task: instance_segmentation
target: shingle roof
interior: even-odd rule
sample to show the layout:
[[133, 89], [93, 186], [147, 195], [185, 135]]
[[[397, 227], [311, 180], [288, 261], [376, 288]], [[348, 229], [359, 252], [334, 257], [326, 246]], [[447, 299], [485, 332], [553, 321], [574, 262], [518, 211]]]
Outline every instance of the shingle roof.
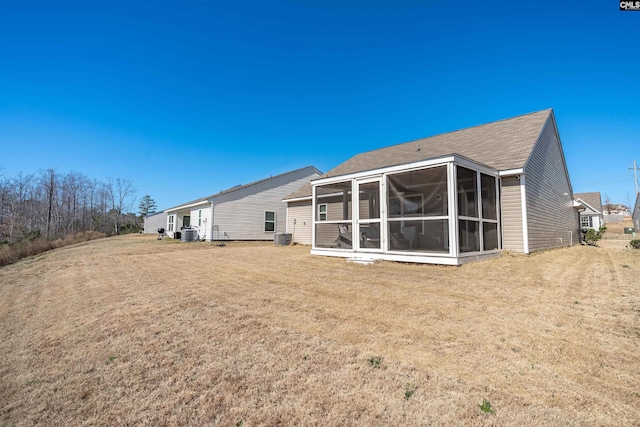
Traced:
[[603, 212], [601, 200], [601, 192], [588, 192], [586, 193], [574, 193], [574, 199], [581, 199], [599, 212]]
[[300, 198], [304, 198], [311, 197], [312, 193], [312, 189], [311, 182], [309, 182], [298, 189], [284, 198], [283, 200], [295, 199]]
[[552, 113], [552, 109], [540, 111], [469, 128], [430, 137], [358, 154], [326, 173], [323, 177], [331, 177], [392, 166], [406, 164], [453, 154], [457, 154], [498, 170], [518, 169], [524, 166], [547, 120]]
[[[324, 174], [321, 178], [332, 177], [381, 168], [405, 164], [456, 154], [498, 170], [521, 169], [525, 164], [548, 119], [553, 113], [552, 108], [540, 111], [464, 129], [362, 153], [351, 158]], [[284, 199], [291, 199], [309, 197], [312, 193], [311, 184], [304, 186]]]
[[291, 171], [287, 172], [267, 178], [256, 181], [243, 185], [238, 185], [203, 198], [196, 199], [186, 203], [181, 204], [165, 210], [166, 211], [174, 210], [183, 206], [199, 203], [205, 202], [208, 200], [214, 199], [221, 196], [263, 183], [269, 181], [291, 174], [293, 174], [301, 171], [307, 169], [316, 173], [321, 174], [319, 170], [313, 166], [306, 166], [308, 167], [301, 168]]

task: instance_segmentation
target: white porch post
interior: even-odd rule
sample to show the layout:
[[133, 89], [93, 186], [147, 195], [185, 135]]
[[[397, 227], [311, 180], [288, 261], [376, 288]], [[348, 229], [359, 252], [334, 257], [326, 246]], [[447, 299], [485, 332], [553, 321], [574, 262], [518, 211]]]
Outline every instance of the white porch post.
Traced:
[[448, 213], [449, 235], [449, 254], [456, 259], [459, 255], [458, 229], [457, 212], [457, 199], [456, 182], [457, 176], [455, 170], [456, 165], [452, 162], [447, 163], [447, 177], [448, 199]]

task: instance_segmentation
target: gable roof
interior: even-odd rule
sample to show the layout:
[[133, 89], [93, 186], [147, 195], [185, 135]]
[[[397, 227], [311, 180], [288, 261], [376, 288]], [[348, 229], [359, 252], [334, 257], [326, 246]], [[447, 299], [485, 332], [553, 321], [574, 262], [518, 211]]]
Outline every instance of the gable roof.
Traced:
[[316, 174], [320, 175], [323, 173], [313, 166], [308, 166], [306, 167], [287, 172], [256, 181], [243, 185], [238, 185], [203, 198], [196, 199], [186, 203], [181, 204], [165, 210], [166, 211], [173, 211], [188, 206], [213, 201], [220, 197], [225, 196], [238, 191], [243, 190], [283, 178], [289, 175], [295, 175], [301, 172], [306, 172], [310, 175]]
[[298, 189], [284, 198], [283, 197], [283, 201], [287, 202], [288, 201], [293, 201], [296, 199], [307, 199], [311, 198], [312, 192], [312, 188], [311, 181]]
[[602, 213], [603, 211], [601, 200], [601, 192], [589, 192], [587, 193], [574, 193], [574, 197], [576, 200], [579, 199], [581, 200], [597, 211], [598, 213]]
[[404, 143], [359, 154], [349, 159], [328, 172], [323, 177], [332, 177], [421, 161], [444, 156], [456, 154], [498, 170], [507, 170], [520, 168], [524, 166], [548, 119], [552, 115], [553, 109], [544, 110], [494, 122]]

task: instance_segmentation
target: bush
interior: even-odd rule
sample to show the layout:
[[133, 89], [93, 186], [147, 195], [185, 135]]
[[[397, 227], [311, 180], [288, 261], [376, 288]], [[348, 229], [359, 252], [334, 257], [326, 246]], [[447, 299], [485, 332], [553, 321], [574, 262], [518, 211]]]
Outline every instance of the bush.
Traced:
[[640, 249], [640, 240], [638, 239], [630, 241], [630, 246], [635, 249]]
[[590, 229], [582, 229], [582, 233], [584, 234], [584, 242], [589, 245], [597, 246], [597, 241], [601, 240], [606, 230], [606, 226], [601, 226], [597, 232], [595, 229], [588, 228]]
[[30, 236], [20, 241], [10, 244], [2, 244], [0, 247], [0, 267], [14, 263], [24, 258], [36, 255], [54, 249], [104, 237], [106, 236], [102, 233], [91, 231], [83, 233], [79, 233], [74, 236], [67, 236], [63, 239], [49, 240], [38, 238], [35, 239]]

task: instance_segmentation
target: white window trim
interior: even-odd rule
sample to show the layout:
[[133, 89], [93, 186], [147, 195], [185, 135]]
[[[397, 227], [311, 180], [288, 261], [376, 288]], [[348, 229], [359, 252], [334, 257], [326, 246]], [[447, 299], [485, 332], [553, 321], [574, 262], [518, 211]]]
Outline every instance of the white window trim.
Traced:
[[[276, 212], [274, 211], [265, 211], [264, 214], [263, 218], [264, 222], [263, 229], [265, 233], [275, 233], [276, 231], [276, 223], [277, 219]], [[271, 231], [267, 230], [266, 227], [268, 223], [273, 223], [273, 230]], [[267, 220], [266, 215], [268, 213], [273, 213], [273, 220]]]

